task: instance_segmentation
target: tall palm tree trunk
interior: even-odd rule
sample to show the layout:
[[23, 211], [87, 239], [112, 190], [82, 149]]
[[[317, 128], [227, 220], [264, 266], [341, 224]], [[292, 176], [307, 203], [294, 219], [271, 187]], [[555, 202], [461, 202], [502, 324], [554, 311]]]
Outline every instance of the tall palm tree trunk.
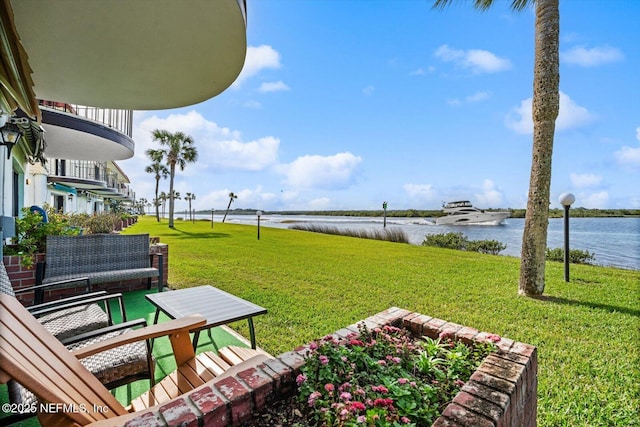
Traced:
[[160, 178], [158, 177], [156, 178], [155, 193], [155, 201], [156, 199], [155, 206], [156, 216], [157, 222], [160, 222], [159, 205], [158, 193], [159, 187], [159, 182]]
[[539, 295], [544, 292], [545, 280], [545, 262], [550, 192], [552, 153], [556, 119], [559, 111], [559, 0], [536, 0], [536, 31], [534, 77], [534, 90], [532, 110], [534, 127], [533, 138], [533, 151], [529, 190], [522, 244], [519, 286], [519, 293], [523, 295]]
[[169, 222], [168, 226], [173, 229], [174, 225], [174, 185], [175, 167], [175, 163], [171, 163], [170, 168], [170, 177], [169, 200]]

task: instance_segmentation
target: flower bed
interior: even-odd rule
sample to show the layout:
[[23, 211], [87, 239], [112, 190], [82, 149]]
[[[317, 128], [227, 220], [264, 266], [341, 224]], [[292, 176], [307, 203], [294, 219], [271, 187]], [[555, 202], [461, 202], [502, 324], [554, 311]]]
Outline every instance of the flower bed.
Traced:
[[[221, 380], [213, 380], [192, 392], [131, 420], [129, 426], [153, 418], [155, 425], [212, 426], [216, 427], [240, 425], [263, 407], [290, 396], [298, 390], [296, 380], [301, 373], [311, 346], [310, 344], [278, 356], [255, 368], [251, 368]], [[535, 426], [537, 406], [537, 348], [503, 337], [496, 344], [499, 351], [488, 356], [466, 382], [452, 401], [431, 426], [437, 427], [450, 426]], [[363, 320], [369, 331], [386, 325], [407, 329], [416, 337], [424, 336], [435, 339], [442, 335], [447, 335], [466, 344], [496, 340], [496, 335], [394, 307]], [[359, 332], [357, 323], [333, 333], [333, 338], [346, 342]]]

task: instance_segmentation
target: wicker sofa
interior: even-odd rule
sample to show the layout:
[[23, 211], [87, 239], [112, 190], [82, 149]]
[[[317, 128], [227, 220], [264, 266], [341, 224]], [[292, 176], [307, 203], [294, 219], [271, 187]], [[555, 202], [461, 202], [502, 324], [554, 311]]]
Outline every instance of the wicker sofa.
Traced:
[[[152, 278], [158, 277], [158, 290], [162, 291], [164, 286], [163, 259], [162, 254], [150, 254], [149, 234], [126, 235], [120, 234], [95, 234], [78, 236], [47, 236], [47, 247], [45, 261], [36, 264], [36, 285], [43, 285], [76, 277], [87, 277], [87, 293], [93, 289], [91, 285], [136, 279], [147, 279], [147, 288], [151, 288]], [[44, 297], [41, 293], [36, 295], [35, 302], [39, 303], [43, 301]], [[158, 256], [158, 268], [153, 267], [153, 256]]]

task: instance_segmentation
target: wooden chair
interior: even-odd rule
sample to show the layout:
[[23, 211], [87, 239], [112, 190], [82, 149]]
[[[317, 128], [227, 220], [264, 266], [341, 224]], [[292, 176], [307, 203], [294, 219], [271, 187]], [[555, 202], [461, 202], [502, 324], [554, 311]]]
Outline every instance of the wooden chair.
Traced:
[[[0, 384], [14, 379], [35, 394], [40, 401], [53, 405], [60, 404], [59, 408], [81, 408], [85, 410], [50, 412], [38, 412], [42, 425], [87, 425], [95, 422], [111, 420], [116, 417], [130, 417], [132, 412], [164, 403], [232, 370], [231, 363], [224, 361], [213, 353], [207, 352], [195, 355], [188, 331], [202, 326], [207, 322], [198, 314], [146, 327], [70, 352], [56, 339], [14, 298], [0, 293]], [[78, 360], [111, 348], [141, 340], [155, 338], [169, 336], [178, 369], [161, 381], [127, 408], [118, 402], [109, 392]], [[233, 352], [240, 358], [245, 358], [235, 368], [255, 366], [270, 356], [259, 350], [247, 350]], [[97, 412], [93, 408], [103, 408]]]

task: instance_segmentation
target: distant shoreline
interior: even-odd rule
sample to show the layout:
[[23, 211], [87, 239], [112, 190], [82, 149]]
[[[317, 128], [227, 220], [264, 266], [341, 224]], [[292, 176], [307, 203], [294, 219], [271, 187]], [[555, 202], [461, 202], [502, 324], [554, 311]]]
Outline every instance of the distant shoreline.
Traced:
[[[315, 211], [269, 211], [263, 210], [263, 215], [295, 215], [328, 216], [371, 217], [384, 217], [384, 210], [337, 210]], [[589, 209], [577, 207], [570, 210], [571, 217], [576, 218], [613, 218], [640, 217], [640, 209]], [[390, 218], [432, 218], [439, 217], [444, 215], [441, 210], [424, 210], [408, 209], [406, 210], [388, 210], [385, 215]], [[502, 209], [485, 209], [488, 211], [511, 211], [511, 218], [525, 218], [526, 209], [514, 209], [504, 208]], [[256, 215], [257, 209], [236, 209], [228, 211], [230, 215]], [[563, 209], [550, 209], [549, 214], [549, 218], [563, 218]], [[195, 213], [199, 215], [211, 215], [211, 210], [199, 211]], [[213, 210], [214, 215], [224, 215], [226, 210]], [[176, 210], [177, 215], [182, 211]]]

